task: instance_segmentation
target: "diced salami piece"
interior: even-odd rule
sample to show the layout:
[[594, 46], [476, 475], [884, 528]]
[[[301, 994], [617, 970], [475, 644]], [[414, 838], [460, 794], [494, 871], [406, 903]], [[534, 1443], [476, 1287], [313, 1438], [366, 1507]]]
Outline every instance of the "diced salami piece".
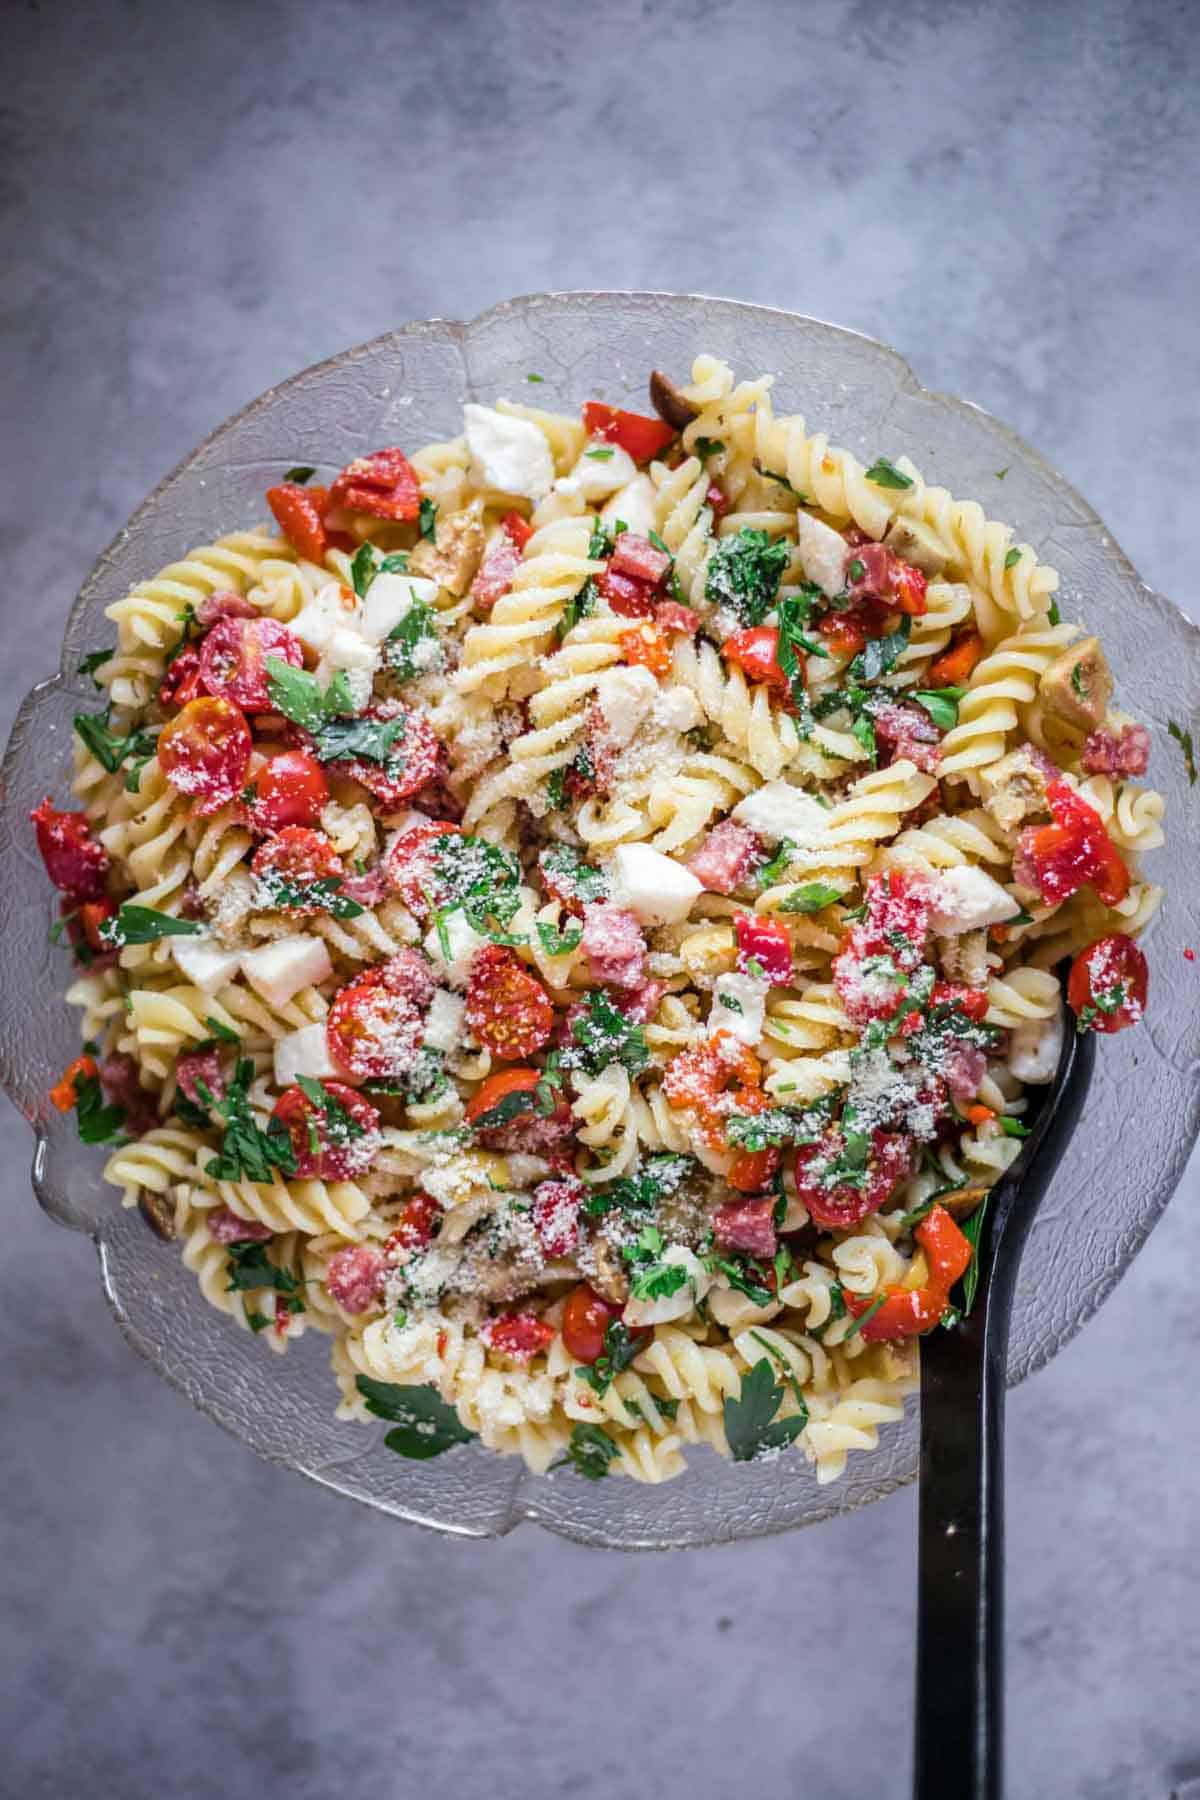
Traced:
[[650, 617], [655, 613], [656, 603], [654, 591], [648, 584], [610, 568], [596, 577], [596, 586], [614, 613], [624, 617]]
[[1145, 774], [1148, 766], [1151, 743], [1149, 731], [1139, 724], [1128, 724], [1115, 734], [1103, 728], [1090, 732], [1084, 743], [1081, 759], [1083, 769], [1088, 773], [1122, 777], [1139, 777]]
[[382, 981], [387, 988], [423, 1011], [431, 1001], [436, 985], [430, 966], [416, 949], [406, 947], [398, 951], [382, 965]]
[[713, 1217], [714, 1238], [719, 1248], [726, 1251], [735, 1251], [766, 1259], [773, 1257], [778, 1246], [773, 1216], [776, 1200], [773, 1193], [728, 1203], [718, 1208]]
[[262, 1242], [269, 1241], [274, 1235], [269, 1227], [258, 1221], [242, 1219], [227, 1206], [218, 1206], [207, 1213], [205, 1221], [209, 1235], [217, 1242], [224, 1244], [249, 1241]]
[[690, 871], [708, 891], [728, 895], [746, 880], [750, 870], [761, 854], [759, 840], [756, 835], [730, 820], [724, 820], [713, 829], [687, 864]]
[[643, 1024], [653, 1017], [667, 989], [667, 982], [659, 980], [647, 980], [636, 987], [626, 991], [622, 998], [621, 1009], [627, 1018], [637, 1024]]
[[644, 981], [646, 967], [646, 947], [639, 921], [633, 913], [604, 903], [593, 903], [584, 906], [583, 946], [591, 963], [593, 978], [598, 982], [623, 988], [636, 988]]
[[957, 1100], [971, 1100], [977, 1094], [986, 1072], [987, 1059], [983, 1049], [967, 1044], [955, 1044], [946, 1054], [944, 1065], [944, 1074], [951, 1093]]
[[382, 1292], [385, 1273], [384, 1257], [376, 1250], [366, 1245], [353, 1245], [339, 1251], [331, 1258], [326, 1275], [326, 1284], [333, 1299], [345, 1312], [354, 1314], [366, 1311], [374, 1304]]
[[248, 619], [258, 616], [257, 610], [251, 602], [234, 590], [217, 590], [201, 600], [195, 610], [195, 622], [205, 630], [224, 618], [237, 618]]
[[212, 1100], [220, 1100], [224, 1093], [224, 1083], [218, 1052], [214, 1049], [187, 1053], [177, 1059], [175, 1071], [177, 1084], [181, 1091], [192, 1104], [204, 1107], [208, 1104], [200, 1090], [201, 1083]]
[[380, 904], [388, 892], [388, 883], [381, 864], [363, 873], [344, 877], [341, 886], [341, 891], [348, 897], [364, 907], [373, 908]]
[[894, 757], [907, 759], [923, 772], [930, 773], [935, 770], [940, 757], [940, 733], [929, 714], [921, 707], [904, 702], [885, 702], [874, 707], [871, 714], [878, 740], [892, 750]]
[[532, 1199], [532, 1220], [543, 1249], [548, 1257], [557, 1258], [568, 1256], [578, 1248], [581, 1238], [580, 1211], [586, 1190], [583, 1183], [572, 1175], [561, 1179], [544, 1181], [534, 1191]]
[[107, 1057], [100, 1063], [98, 1071], [100, 1083], [105, 1099], [111, 1104], [122, 1107], [126, 1114], [126, 1129], [133, 1135], [139, 1135], [157, 1122], [153, 1099], [140, 1084], [138, 1064], [131, 1055], [120, 1053]]
[[670, 567], [670, 556], [652, 545], [648, 539], [638, 534], [627, 531], [617, 537], [610, 563], [611, 571], [656, 586], [662, 581]]
[[506, 530], [497, 536], [487, 550], [471, 585], [470, 596], [478, 612], [488, 612], [499, 598], [509, 592], [516, 572], [521, 562], [521, 553]]
[[701, 619], [699, 613], [687, 606], [674, 601], [664, 601], [656, 604], [654, 608], [654, 619], [659, 628], [668, 633], [685, 633], [693, 636], [700, 629]]

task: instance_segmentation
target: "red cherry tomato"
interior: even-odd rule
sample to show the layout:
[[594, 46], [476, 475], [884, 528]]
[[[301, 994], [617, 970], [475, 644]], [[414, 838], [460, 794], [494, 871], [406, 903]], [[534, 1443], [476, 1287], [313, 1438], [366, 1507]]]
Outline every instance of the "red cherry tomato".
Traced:
[[477, 952], [471, 963], [467, 992], [466, 1018], [480, 1043], [494, 1055], [509, 1061], [529, 1057], [549, 1039], [554, 1020], [553, 1006], [543, 985], [527, 971], [511, 947], [489, 944]]
[[418, 518], [421, 494], [417, 475], [404, 453], [397, 447], [388, 447], [352, 461], [336, 478], [329, 491], [330, 506], [365, 513], [392, 521], [414, 521]]
[[383, 762], [362, 758], [329, 764], [330, 771], [358, 781], [379, 799], [386, 808], [394, 808], [437, 779], [443, 767], [444, 748], [433, 727], [423, 714], [394, 705], [386, 709], [381, 706], [369, 708], [365, 716], [374, 719], [402, 719], [403, 727]]
[[563, 1306], [561, 1331], [567, 1352], [580, 1363], [591, 1366], [603, 1354], [605, 1333], [609, 1324], [619, 1316], [619, 1309], [608, 1302], [586, 1283], [573, 1289]]
[[927, 577], [919, 568], [899, 558], [894, 558], [891, 573], [892, 584], [890, 597], [892, 605], [901, 612], [913, 616], [922, 616], [928, 611], [927, 592]]
[[1076, 1014], [1080, 1029], [1089, 1029], [1102, 1034], [1112, 1034], [1140, 1021], [1144, 1012], [1148, 989], [1148, 966], [1144, 955], [1129, 936], [1117, 933], [1096, 940], [1074, 959], [1068, 982], [1068, 1002]]
[[759, 626], [740, 630], [722, 644], [721, 653], [724, 660], [740, 668], [750, 682], [767, 686], [769, 690], [784, 696], [790, 695], [790, 681], [777, 658], [779, 633], [775, 627]]
[[911, 1146], [907, 1138], [879, 1130], [873, 1131], [863, 1185], [848, 1182], [829, 1182], [824, 1171], [845, 1152], [845, 1137], [837, 1127], [828, 1127], [819, 1143], [800, 1146], [796, 1153], [795, 1174], [797, 1196], [806, 1207], [814, 1223], [822, 1229], [849, 1229], [886, 1204], [899, 1181], [911, 1171]]
[[545, 1351], [554, 1340], [555, 1328], [547, 1321], [531, 1313], [513, 1313], [499, 1316], [485, 1322], [479, 1333], [490, 1350], [514, 1360], [524, 1362]]
[[311, 562], [322, 563], [329, 547], [330, 539], [322, 517], [327, 495], [324, 489], [310, 489], [296, 483], [282, 483], [267, 490], [266, 499], [280, 530], [301, 557]]
[[159, 703], [165, 707], [183, 707], [202, 693], [200, 652], [195, 648], [188, 645], [176, 655], [164, 673], [158, 692]]
[[656, 590], [644, 582], [616, 572], [607, 568], [595, 577], [596, 587], [613, 612], [622, 617], [633, 618], [648, 618], [653, 616], [658, 600]]
[[288, 826], [315, 825], [329, 797], [328, 785], [321, 764], [311, 752], [296, 749], [273, 755], [251, 782], [252, 796], [247, 803], [250, 824], [259, 831], [277, 832]]
[[[785, 984], [791, 979], [793, 966], [791, 942], [786, 928], [779, 920], [748, 913], [737, 913], [734, 921], [737, 950], [737, 969], [743, 973], [760, 973], [773, 985]], [[758, 964], [757, 970], [751, 967], [752, 962]]]
[[207, 692], [252, 712], [263, 711], [270, 705], [266, 660], [271, 657], [298, 668], [303, 666], [303, 649], [298, 639], [283, 625], [272, 619], [223, 617], [205, 634], [200, 653], [201, 680]]
[[518, 552], [523, 552], [530, 539], [534, 534], [534, 529], [530, 522], [520, 513], [513, 511], [503, 516], [501, 523], [503, 529]]
[[442, 1210], [440, 1203], [429, 1194], [419, 1190], [402, 1208], [395, 1228], [386, 1241], [384, 1247], [385, 1257], [391, 1261], [400, 1260], [400, 1254], [422, 1249], [432, 1240], [435, 1226], [440, 1218]]
[[1085, 885], [1091, 884], [1102, 901], [1109, 906], [1115, 905], [1128, 894], [1130, 879], [1128, 870], [1108, 835], [1100, 815], [1065, 782], [1052, 780], [1047, 787], [1046, 798], [1054, 823], [1048, 826], [1025, 828], [1018, 838], [1017, 865], [1030, 873], [1043, 898], [1054, 904], [1066, 899]]
[[328, 910], [328, 896], [311, 895], [315, 883], [341, 879], [345, 867], [327, 835], [307, 827], [289, 825], [259, 845], [251, 861], [251, 870], [263, 894], [263, 903], [273, 908], [300, 913], [310, 913]]
[[637, 462], [642, 463], [659, 454], [677, 435], [675, 429], [658, 419], [630, 412], [597, 402], [587, 402], [583, 408], [583, 422], [588, 434], [619, 445]]
[[29, 815], [35, 826], [37, 845], [50, 880], [57, 889], [77, 900], [97, 899], [103, 895], [104, 878], [109, 866], [109, 857], [103, 846], [92, 839], [88, 820], [82, 812], [55, 810], [48, 795]]
[[740, 1192], [754, 1194], [758, 1193], [772, 1180], [780, 1165], [780, 1151], [772, 1146], [763, 1150], [739, 1152], [734, 1158], [725, 1176], [726, 1184]]
[[388, 986], [383, 968], [373, 968], [344, 986], [335, 997], [326, 1020], [326, 1042], [332, 1060], [347, 1077], [357, 1081], [390, 1078], [410, 1067], [419, 1049], [424, 1031], [421, 1009], [412, 999]]
[[461, 838], [460, 828], [451, 821], [430, 821], [401, 832], [390, 846], [384, 864], [386, 878], [408, 909], [423, 922], [449, 899], [450, 889], [444, 877], [438, 873], [438, 849], [445, 846], [445, 840]]
[[252, 745], [251, 733], [245, 716], [235, 704], [219, 698], [204, 696], [188, 703], [163, 729], [158, 738], [158, 759], [166, 779], [180, 792], [194, 800], [198, 813], [207, 814], [217, 811], [241, 792], [249, 762]]
[[715, 522], [719, 522], [729, 511], [732, 503], [716, 483], [710, 482], [706, 491], [705, 501], [712, 511]]
[[971, 988], [958, 984], [939, 981], [935, 983], [930, 996], [931, 1007], [951, 1007], [959, 1009], [969, 1018], [981, 1023], [988, 1011], [989, 1001], [986, 990]]
[[332, 1105], [318, 1107], [299, 1086], [287, 1087], [276, 1102], [272, 1115], [286, 1127], [296, 1157], [298, 1178], [342, 1181], [367, 1170], [379, 1145], [379, 1113], [366, 1099], [341, 1082], [326, 1080], [319, 1084]]

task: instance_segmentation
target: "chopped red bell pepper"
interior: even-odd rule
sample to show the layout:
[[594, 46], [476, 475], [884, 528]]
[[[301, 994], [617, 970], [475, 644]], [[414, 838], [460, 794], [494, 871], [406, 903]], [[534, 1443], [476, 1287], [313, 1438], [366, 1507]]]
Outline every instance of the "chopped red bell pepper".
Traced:
[[583, 422], [589, 435], [619, 445], [638, 463], [646, 462], [661, 452], [677, 435], [675, 429], [658, 419], [630, 412], [597, 402], [587, 402], [583, 408]]

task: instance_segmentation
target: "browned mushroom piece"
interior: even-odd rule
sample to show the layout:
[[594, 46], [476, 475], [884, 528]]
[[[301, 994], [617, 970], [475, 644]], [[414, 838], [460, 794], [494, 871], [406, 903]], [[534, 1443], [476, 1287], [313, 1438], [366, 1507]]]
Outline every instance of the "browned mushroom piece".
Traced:
[[1088, 637], [1064, 650], [1050, 665], [1041, 677], [1038, 690], [1047, 711], [1084, 730], [1090, 730], [1102, 724], [1113, 689], [1113, 678], [1098, 638]]
[[936, 577], [942, 573], [949, 559], [947, 548], [934, 530], [921, 520], [896, 517], [885, 534], [884, 542], [900, 557], [919, 569], [929, 577]]
[[597, 1233], [578, 1258], [581, 1269], [592, 1288], [612, 1305], [623, 1306], [629, 1297], [629, 1282], [628, 1275], [617, 1250], [602, 1233]]
[[649, 380], [649, 393], [652, 406], [661, 418], [677, 431], [681, 431], [699, 415], [679, 388], [661, 370], [652, 370]]
[[1004, 831], [1016, 830], [1029, 816], [1047, 811], [1046, 792], [1052, 766], [1030, 746], [1023, 744], [980, 772], [983, 808]]
[[163, 1241], [173, 1241], [176, 1236], [175, 1217], [176, 1213], [175, 1202], [166, 1194], [161, 1194], [142, 1187], [139, 1193], [138, 1206], [141, 1215], [151, 1230]]
[[938, 1196], [937, 1204], [943, 1207], [958, 1221], [962, 1221], [978, 1210], [990, 1190], [986, 1184], [972, 1184]]
[[485, 538], [483, 523], [477, 511], [471, 508], [436, 523], [436, 539], [422, 538], [409, 554], [409, 567], [414, 574], [431, 579], [458, 598], [465, 595], [482, 560]]

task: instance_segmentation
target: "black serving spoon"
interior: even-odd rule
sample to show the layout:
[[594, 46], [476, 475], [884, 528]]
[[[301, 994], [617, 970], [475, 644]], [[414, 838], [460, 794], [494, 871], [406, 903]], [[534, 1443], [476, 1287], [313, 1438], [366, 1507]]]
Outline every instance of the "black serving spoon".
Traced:
[[914, 1800], [1000, 1800], [1003, 1792], [1003, 1520], [1004, 1414], [1009, 1329], [1017, 1272], [1029, 1228], [1077, 1120], [1094, 1064], [1094, 1035], [1076, 1033], [1068, 1011], [1058, 1071], [1042, 1096], [1020, 1157], [990, 1191], [977, 1250], [979, 1278], [974, 1307], [954, 1330], [936, 1330], [922, 1341], [918, 1604]]

